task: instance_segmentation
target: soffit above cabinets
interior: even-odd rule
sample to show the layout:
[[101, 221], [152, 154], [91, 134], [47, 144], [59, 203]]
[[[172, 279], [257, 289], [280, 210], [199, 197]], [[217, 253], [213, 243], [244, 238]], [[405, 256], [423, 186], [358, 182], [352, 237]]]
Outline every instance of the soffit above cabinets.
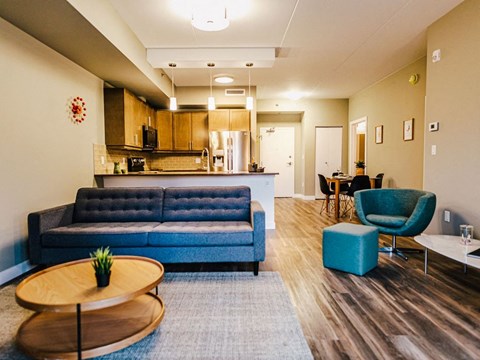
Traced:
[[[171, 91], [170, 81], [171, 71], [155, 69], [147, 62], [147, 49], [185, 49], [264, 48], [275, 49], [274, 66], [251, 68], [251, 85], [257, 87], [257, 99], [283, 99], [288, 91], [297, 90], [312, 98], [346, 98], [426, 55], [426, 29], [434, 22], [458, 5], [463, 0], [344, 0], [340, 1], [288, 0], [217, 0], [241, 6], [245, 11], [241, 14], [231, 13], [230, 27], [220, 32], [204, 32], [191, 27], [191, 16], [177, 13], [172, 5], [196, 0], [100, 0], [96, 1], [68, 0], [34, 1], [30, 0], [0, 0], [0, 16], [114, 86], [125, 86], [155, 104], [165, 104]], [[175, 86], [209, 86], [210, 76], [208, 68], [177, 68], [175, 72]], [[235, 77], [234, 86], [248, 86], [248, 71], [243, 68], [214, 67], [212, 74], [227, 73]]]

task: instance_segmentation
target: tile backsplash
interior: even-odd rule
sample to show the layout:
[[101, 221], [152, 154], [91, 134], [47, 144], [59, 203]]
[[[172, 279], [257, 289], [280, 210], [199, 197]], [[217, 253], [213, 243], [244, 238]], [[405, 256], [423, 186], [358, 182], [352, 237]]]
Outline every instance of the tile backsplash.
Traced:
[[197, 163], [201, 158], [200, 154], [172, 154], [150, 153], [134, 151], [108, 149], [106, 145], [102, 144], [94, 144], [94, 168], [95, 174], [113, 174], [114, 162], [119, 162], [121, 169], [127, 171], [127, 159], [130, 157], [144, 157], [146, 161], [145, 170], [183, 170], [202, 169], [202, 163]]

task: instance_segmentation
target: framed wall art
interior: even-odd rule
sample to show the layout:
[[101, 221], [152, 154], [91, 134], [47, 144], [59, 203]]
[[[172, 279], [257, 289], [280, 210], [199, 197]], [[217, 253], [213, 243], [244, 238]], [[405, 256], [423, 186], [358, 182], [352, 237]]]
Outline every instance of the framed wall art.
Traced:
[[380, 125], [375, 127], [375, 143], [378, 144], [382, 144], [383, 142], [383, 125]]
[[414, 118], [412, 118], [412, 119], [404, 121], [403, 124], [403, 139], [404, 141], [408, 141], [413, 140], [414, 136]]

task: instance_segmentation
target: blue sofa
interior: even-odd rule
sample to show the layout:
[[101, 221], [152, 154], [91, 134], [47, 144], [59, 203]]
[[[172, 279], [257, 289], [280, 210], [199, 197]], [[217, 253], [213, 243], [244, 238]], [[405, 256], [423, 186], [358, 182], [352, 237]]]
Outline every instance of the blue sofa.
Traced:
[[32, 264], [54, 264], [89, 257], [89, 253], [101, 246], [109, 246], [114, 255], [138, 255], [152, 258], [164, 263], [223, 262], [253, 262], [255, 275], [258, 275], [259, 261], [265, 260], [265, 214], [260, 204], [251, 200], [250, 188], [245, 186], [226, 187], [144, 188], [82, 188], [78, 190], [75, 203], [28, 214], [29, 246], [29, 256]]

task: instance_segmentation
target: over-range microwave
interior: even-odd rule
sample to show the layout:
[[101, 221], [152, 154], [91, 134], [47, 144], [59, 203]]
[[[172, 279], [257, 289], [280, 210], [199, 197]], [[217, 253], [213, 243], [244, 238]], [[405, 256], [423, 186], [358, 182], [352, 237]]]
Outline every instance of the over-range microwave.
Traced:
[[143, 149], [152, 150], [157, 147], [157, 130], [154, 128], [150, 126], [144, 125], [143, 128]]

